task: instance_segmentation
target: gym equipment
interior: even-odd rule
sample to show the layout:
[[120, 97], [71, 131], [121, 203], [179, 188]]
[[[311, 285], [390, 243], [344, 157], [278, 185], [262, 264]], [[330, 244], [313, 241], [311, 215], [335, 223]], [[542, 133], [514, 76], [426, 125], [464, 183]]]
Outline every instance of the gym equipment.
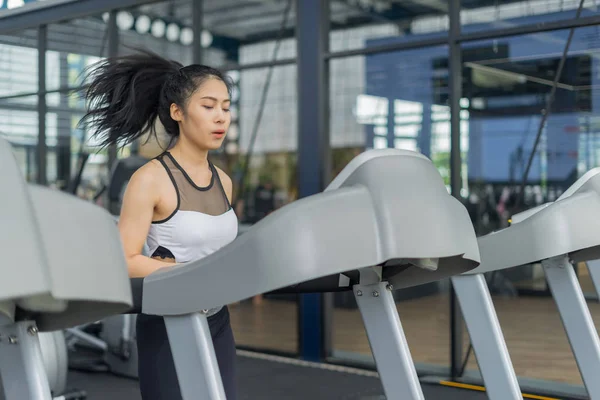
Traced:
[[[136, 331], [135, 332], [137, 314], [125, 314], [108, 317], [102, 320], [102, 328], [98, 340], [106, 346], [103, 352], [103, 356], [101, 361], [106, 367], [108, 371], [116, 375], [134, 379], [138, 379], [138, 363], [137, 347], [135, 339]], [[241, 224], [238, 231], [238, 235], [241, 235], [250, 229], [251, 225], [245, 225]]]
[[423, 399], [423, 395], [392, 295], [392, 290], [442, 279], [471, 270], [479, 264], [479, 249], [468, 213], [461, 203], [449, 195], [437, 170], [428, 158], [416, 152], [394, 149], [381, 149], [363, 153], [350, 162], [324, 192], [298, 200], [277, 210], [256, 224], [230, 244], [201, 260], [160, 270], [145, 278], [134, 292], [134, 311], [164, 316], [183, 399], [225, 399], [207, 321], [206, 310], [269, 292], [316, 292], [352, 290], [358, 303], [387, 399]]
[[4, 395], [7, 400], [35, 399], [44, 400], [51, 399], [51, 392], [40, 343], [39, 332], [51, 332], [86, 323], [127, 311], [132, 303], [126, 263], [113, 219], [105, 210], [70, 195], [46, 188], [26, 184], [19, 170], [10, 145], [7, 141], [0, 139], [0, 160], [3, 172], [0, 176], [0, 186], [11, 189], [2, 194], [0, 211], [0, 239], [4, 265], [0, 282], [0, 348], [0, 374], [2, 378]]
[[107, 208], [112, 215], [119, 215], [122, 201], [123, 194], [128, 182], [133, 174], [150, 160], [138, 155], [132, 155], [126, 158], [118, 159], [115, 163], [110, 174], [110, 179], [107, 188]]
[[[135, 346], [135, 315], [115, 315], [100, 322], [100, 334], [96, 335], [86, 332], [90, 325], [77, 326], [66, 330], [66, 334], [69, 346], [72, 351], [76, 351], [77, 346], [89, 347], [96, 350], [98, 357], [87, 357], [81, 361], [72, 359], [69, 364], [79, 370], [95, 372], [104, 372], [109, 371], [117, 375], [133, 378], [137, 378], [137, 350]], [[146, 158], [136, 155], [125, 158], [117, 159], [111, 171], [109, 182], [101, 191], [106, 197], [106, 207], [111, 214], [116, 217], [120, 212], [123, 194], [128, 182], [135, 171], [148, 162]], [[66, 363], [62, 368], [67, 369]]]
[[586, 263], [587, 265], [588, 272], [594, 286], [595, 292], [596, 290], [596, 295], [600, 297], [600, 260], [591, 260]]
[[[138, 374], [137, 367], [137, 348], [135, 342], [136, 315], [130, 314], [111, 316], [102, 321], [102, 330], [99, 337], [106, 345], [104, 360], [108, 367], [109, 371], [117, 375], [133, 378], [137, 378]], [[110, 213], [115, 216], [119, 216], [124, 191], [132, 175], [140, 168], [147, 163], [148, 159], [138, 155], [131, 155], [130, 157], [119, 159], [112, 170], [107, 192], [107, 206]]]
[[138, 363], [137, 348], [135, 340], [136, 320], [137, 316], [133, 314], [125, 314], [108, 317], [102, 320], [102, 330], [100, 334], [100, 338], [107, 345], [107, 349], [104, 355], [104, 360], [110, 372], [116, 375], [136, 379], [138, 378]]
[[513, 216], [511, 226], [504, 229], [479, 238], [479, 247], [481, 254], [481, 265], [475, 269], [451, 278], [462, 310], [484, 382], [490, 399], [523, 399], [483, 273], [541, 262], [553, 297], [555, 301], [586, 388], [591, 398], [600, 398], [600, 380], [596, 379], [600, 367], [600, 341], [573, 267], [571, 263], [600, 259], [600, 238], [597, 234], [597, 221], [600, 217], [600, 167], [588, 172], [573, 185], [557, 200]]
[[41, 332], [38, 334], [43, 361], [51, 392], [55, 396], [62, 395], [66, 393], [67, 375], [67, 368], [63, 367], [67, 365], [67, 350], [64, 336], [61, 330], [52, 332]]

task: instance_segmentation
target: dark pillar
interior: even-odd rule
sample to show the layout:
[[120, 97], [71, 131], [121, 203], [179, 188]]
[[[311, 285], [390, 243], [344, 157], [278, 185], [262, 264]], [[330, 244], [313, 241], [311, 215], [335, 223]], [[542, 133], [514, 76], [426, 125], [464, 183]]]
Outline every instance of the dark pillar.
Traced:
[[[117, 10], [112, 10], [109, 14], [108, 27], [107, 25], [108, 33], [108, 57], [110, 58], [118, 56], [119, 50], [119, 33], [116, 21]], [[108, 173], [110, 174], [112, 170], [114, 164], [117, 159], [117, 150], [116, 146], [109, 146], [108, 151]]]
[[37, 183], [41, 185], [47, 185], [47, 156], [46, 133], [46, 115], [47, 111], [46, 94], [46, 61], [47, 39], [47, 25], [41, 25], [38, 29], [38, 102], [38, 133], [37, 156]]
[[194, 36], [193, 42], [192, 44], [193, 48], [192, 59], [193, 64], [203, 64], [203, 50], [201, 42], [201, 37], [203, 29], [203, 0], [192, 0], [192, 28]]
[[[460, 14], [460, 0], [449, 0], [449, 18], [450, 22], [449, 39], [449, 71], [450, 75], [449, 86], [449, 95], [451, 118], [451, 139], [450, 174], [451, 194], [460, 200], [461, 184], [461, 159], [460, 136], [460, 100], [462, 96], [462, 66], [461, 47], [458, 41], [461, 29]], [[462, 362], [462, 319], [458, 302], [452, 285], [450, 285], [450, 315], [451, 375], [453, 379], [458, 376]]]
[[[324, 55], [328, 51], [329, 41], [329, 0], [296, 0], [297, 41], [298, 113], [298, 186], [299, 197], [305, 197], [321, 192], [329, 182], [331, 170], [328, 112], [329, 106], [328, 67]], [[331, 309], [331, 302], [324, 301], [323, 296], [319, 294], [306, 294], [300, 296], [299, 309], [299, 352], [302, 358], [309, 360], [320, 360], [325, 353], [324, 344], [329, 343], [328, 334], [328, 323], [331, 319], [325, 317]], [[323, 307], [327, 303], [330, 307]]]
[[[67, 93], [59, 93], [60, 98], [59, 103], [59, 109], [57, 112], [57, 137], [56, 160], [57, 180], [63, 183], [63, 189], [67, 187], [70, 183], [71, 175], [71, 120], [72, 112], [68, 111], [69, 107]], [[68, 87], [68, 54], [60, 52], [59, 83], [59, 87]]]

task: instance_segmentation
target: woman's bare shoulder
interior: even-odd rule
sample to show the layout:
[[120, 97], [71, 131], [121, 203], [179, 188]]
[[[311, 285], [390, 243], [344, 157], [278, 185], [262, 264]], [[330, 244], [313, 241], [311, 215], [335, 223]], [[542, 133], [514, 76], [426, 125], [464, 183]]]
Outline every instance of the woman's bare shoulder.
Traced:
[[128, 185], [138, 190], [145, 190], [152, 191], [152, 193], [156, 193], [159, 189], [165, 178], [169, 179], [166, 172], [158, 160], [153, 159], [149, 161], [137, 170], [131, 177]]

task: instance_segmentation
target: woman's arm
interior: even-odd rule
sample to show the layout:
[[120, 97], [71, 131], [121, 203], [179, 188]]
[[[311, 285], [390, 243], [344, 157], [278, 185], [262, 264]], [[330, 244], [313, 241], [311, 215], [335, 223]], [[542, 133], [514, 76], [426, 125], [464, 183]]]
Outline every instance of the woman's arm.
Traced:
[[125, 191], [119, 221], [119, 229], [128, 266], [129, 275], [131, 278], [144, 277], [163, 267], [175, 265], [177, 263], [161, 261], [142, 255], [143, 247], [151, 225], [155, 208], [159, 200], [156, 167], [153, 163], [148, 163], [133, 174]]

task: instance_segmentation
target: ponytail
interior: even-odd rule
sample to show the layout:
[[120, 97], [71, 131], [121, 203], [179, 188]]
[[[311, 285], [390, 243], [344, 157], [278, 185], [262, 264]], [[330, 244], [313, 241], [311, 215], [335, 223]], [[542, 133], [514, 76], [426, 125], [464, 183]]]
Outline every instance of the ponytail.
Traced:
[[85, 93], [87, 111], [81, 121], [84, 126], [91, 129], [91, 133], [98, 141], [101, 147], [112, 145], [125, 145], [144, 135], [149, 131], [156, 136], [156, 120], [158, 116], [170, 136], [178, 136], [178, 127], [176, 122], [170, 118], [169, 103], [164, 110], [162, 91], [166, 81], [181, 68], [181, 64], [168, 60], [149, 52], [106, 59], [94, 65], [87, 71], [88, 86]]
[[231, 96], [231, 81], [218, 70], [204, 65], [192, 65], [184, 67], [178, 62], [167, 60], [150, 51], [141, 51], [137, 54], [107, 59], [98, 63], [88, 70], [86, 78], [90, 82], [85, 94], [88, 109], [81, 121], [82, 125], [91, 129], [93, 135], [103, 148], [110, 145], [125, 145], [134, 141], [149, 132], [156, 137], [156, 121], [158, 117], [170, 139], [171, 144], [179, 135], [179, 125], [170, 116], [171, 103], [185, 108], [188, 99], [203, 81], [210, 78], [219, 79], [225, 83]]

